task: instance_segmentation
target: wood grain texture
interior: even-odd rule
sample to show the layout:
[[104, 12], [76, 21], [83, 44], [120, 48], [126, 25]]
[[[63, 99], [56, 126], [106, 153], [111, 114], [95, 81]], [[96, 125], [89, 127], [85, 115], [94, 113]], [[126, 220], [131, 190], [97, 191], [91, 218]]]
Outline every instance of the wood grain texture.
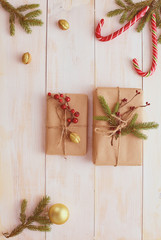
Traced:
[[[105, 17], [105, 23], [102, 33], [106, 35], [119, 28], [118, 18], [106, 18], [106, 13], [116, 7], [113, 0], [45, 0], [34, 1], [35, 3], [39, 2], [43, 13], [42, 18], [44, 22], [43, 27], [33, 29], [32, 35], [26, 35], [16, 23], [16, 37], [10, 37], [8, 30], [8, 15], [0, 8], [0, 27], [1, 31], [0, 40], [0, 110], [1, 114], [0, 119], [0, 232], [10, 231], [18, 222], [18, 213], [21, 199], [27, 198], [30, 204], [27, 212], [30, 213], [37, 202], [45, 193], [51, 196], [52, 204], [59, 202], [68, 206], [70, 211], [70, 220], [64, 225], [60, 226], [54, 225], [51, 232], [47, 234], [27, 231], [13, 239], [36, 240], [69, 240], [74, 239], [83, 240], [161, 240], [161, 163], [160, 148], [161, 130], [148, 132], [149, 138], [144, 144], [143, 189], [142, 185], [142, 167], [95, 167], [92, 163], [92, 91], [96, 86], [115, 87], [128, 87], [143, 88], [145, 99], [151, 103], [151, 107], [146, 110], [145, 120], [154, 120], [161, 123], [161, 112], [159, 108], [160, 90], [160, 59], [156, 73], [152, 77], [142, 80], [133, 69], [131, 60], [135, 57], [142, 63], [145, 71], [150, 66], [151, 52], [150, 53], [151, 39], [148, 26], [143, 35], [135, 31], [135, 26], [118, 38], [110, 42], [100, 43], [94, 36], [95, 26], [101, 18]], [[45, 141], [46, 95], [47, 91], [58, 92], [83, 93], [89, 95], [89, 107], [88, 152], [85, 157], [69, 157], [65, 159], [59, 156], [45, 156]], [[62, 18], [68, 20], [71, 28], [67, 31], [63, 31], [58, 28], [57, 21]], [[28, 50], [32, 56], [32, 63], [26, 66], [21, 63], [21, 55]], [[23, 4], [21, 0], [12, 0], [13, 5]], [[5, 239], [1, 234], [0, 240]], [[23, 3], [30, 3], [24, 0]]]
[[[107, 239], [112, 240], [142, 240], [142, 167], [106, 167], [96, 167], [95, 184], [95, 234], [97, 240]], [[96, 40], [95, 45], [96, 86], [113, 87], [135, 87], [142, 88], [142, 79], [136, 74], [132, 68], [132, 58], [138, 56], [141, 60], [141, 52], [142, 46], [141, 39], [141, 35], [135, 32], [135, 26], [130, 29], [130, 30], [123, 34], [115, 40], [103, 43]], [[95, 5], [96, 9], [96, 22], [98, 22], [101, 18], [105, 16], [108, 11], [117, 8], [113, 1], [108, 0], [101, 1], [97, 0]], [[120, 26], [117, 22], [117, 17], [113, 18], [106, 18], [102, 32], [105, 36], [118, 29]]]
[[[30, 205], [28, 209], [29, 213], [45, 192], [45, 156], [44, 152], [45, 122], [45, 104], [44, 100], [45, 86], [45, 37], [46, 29], [45, 25], [41, 28], [34, 28], [32, 35], [28, 35], [16, 24], [16, 36], [12, 38], [9, 34], [8, 14], [0, 8], [0, 27], [1, 31], [0, 40], [0, 50], [1, 54], [0, 67], [0, 109], [1, 113], [0, 120], [0, 204], [0, 232], [4, 232], [12, 230], [19, 222], [18, 216], [20, 207], [20, 201], [24, 198], [28, 199]], [[21, 61], [22, 54], [28, 51], [32, 54], [32, 63], [28, 65], [24, 65]], [[33, 233], [29, 231], [25, 231], [20, 237], [15, 237], [15, 239], [34, 239]], [[43, 10], [42, 20], [45, 21], [46, 10], [46, 4], [44, 0], [39, 1]], [[41, 233], [37, 233], [35, 237], [41, 240], [45, 239], [45, 234]], [[19, 6], [23, 1], [11, 1], [15, 6]], [[0, 236], [1, 240], [5, 239], [1, 234]]]
[[[161, 153], [160, 148], [161, 130], [159, 126], [159, 130], [149, 131], [148, 135], [148, 139], [144, 145], [144, 158], [143, 181], [144, 190], [143, 193], [143, 240], [161, 240], [161, 230], [160, 226], [161, 220]], [[160, 49], [161, 47], [159, 44], [159, 53], [158, 66], [156, 71], [153, 76], [149, 78], [145, 78], [143, 82], [143, 86], [145, 98], [145, 100], [149, 101], [151, 104], [150, 108], [146, 109], [146, 118], [149, 121], [157, 121], [161, 126], [161, 110], [159, 106], [160, 104], [160, 93], [161, 83], [160, 79], [161, 71], [160, 67], [161, 61], [161, 53]], [[149, 26], [147, 25], [144, 31], [143, 40], [143, 64], [144, 70], [149, 69], [151, 65], [151, 45], [152, 47], [151, 38], [151, 33], [149, 30]]]
[[[88, 152], [85, 157], [68, 157], [65, 159], [60, 156], [47, 156], [46, 169], [46, 188], [47, 194], [51, 196], [53, 203], [60, 202], [65, 204], [69, 207], [70, 215], [69, 221], [65, 225], [59, 226], [54, 226], [52, 232], [47, 234], [46, 240], [54, 239], [57, 240], [63, 239], [68, 240], [74, 239], [81, 240], [86, 240], [93, 239], [94, 233], [94, 167], [91, 160], [92, 137], [91, 135], [92, 129], [91, 125], [92, 117], [92, 91], [94, 83], [94, 40], [93, 36], [94, 22], [94, 4], [92, 0], [88, 5], [83, 5], [71, 9], [70, 11], [58, 10], [55, 2], [49, 0], [48, 36], [48, 76], [47, 89], [53, 92], [74, 93], [86, 93], [89, 97], [89, 121]], [[66, 19], [70, 25], [70, 29], [67, 31], [63, 31], [58, 28], [57, 23], [59, 19]]]

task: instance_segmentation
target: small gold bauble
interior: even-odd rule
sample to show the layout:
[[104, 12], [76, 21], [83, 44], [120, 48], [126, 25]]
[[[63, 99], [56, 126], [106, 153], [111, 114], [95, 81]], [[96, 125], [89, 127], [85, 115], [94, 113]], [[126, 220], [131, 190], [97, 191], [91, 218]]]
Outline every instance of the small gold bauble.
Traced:
[[58, 203], [50, 207], [49, 211], [48, 215], [49, 213], [49, 218], [52, 223], [59, 225], [63, 224], [68, 220], [69, 216], [69, 212], [68, 208], [65, 205]]
[[29, 64], [31, 61], [31, 56], [29, 52], [27, 52], [23, 54], [22, 58], [22, 62], [25, 64]]
[[62, 19], [58, 21], [58, 23], [59, 27], [63, 30], [68, 30], [69, 28], [69, 23], [64, 19]]
[[70, 140], [74, 143], [78, 143], [76, 144], [80, 143], [80, 139], [81, 140], [79, 135], [76, 133], [70, 133], [69, 138], [70, 136]]

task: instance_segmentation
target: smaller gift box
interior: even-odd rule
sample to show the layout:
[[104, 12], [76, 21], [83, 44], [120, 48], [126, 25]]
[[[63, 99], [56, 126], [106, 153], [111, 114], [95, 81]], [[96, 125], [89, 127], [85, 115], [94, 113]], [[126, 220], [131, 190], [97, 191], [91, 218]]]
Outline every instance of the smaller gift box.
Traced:
[[[50, 155], [76, 155], [78, 156], [85, 155], [87, 151], [87, 122], [88, 112], [87, 114], [88, 108], [88, 99], [87, 95], [79, 94], [63, 94], [63, 98], [57, 99], [54, 98], [55, 94], [49, 94], [47, 97], [47, 109], [46, 132], [46, 153]], [[79, 117], [74, 117], [78, 120], [70, 123], [71, 111], [73, 111], [73, 117], [75, 110], [79, 112]], [[70, 102], [67, 101], [65, 109], [61, 106], [63, 105], [62, 101], [65, 101], [66, 96], [69, 96]], [[72, 132], [71, 138], [69, 137]], [[80, 143], [74, 143], [78, 141]], [[60, 101], [58, 100], [63, 99]]]
[[[132, 134], [130, 134], [123, 136], [120, 134], [122, 129], [127, 123], [127, 118], [125, 118], [124, 121], [120, 121], [119, 127], [114, 127], [116, 126], [110, 127], [106, 119], [99, 121], [94, 119], [93, 130], [93, 162], [97, 165], [112, 165], [117, 166], [115, 165], [133, 166], [142, 165], [142, 146], [143, 142], [142, 139], [138, 138]], [[117, 109], [116, 103], [121, 101], [122, 99], [125, 101], [131, 99], [130, 103], [127, 103], [124, 108], [120, 108], [119, 113], [120, 115], [124, 110], [124, 112], [129, 111], [130, 106], [141, 106], [143, 103], [143, 93], [141, 89], [121, 88], [97, 88], [94, 92], [94, 103], [93, 107], [94, 112], [94, 116], [98, 116], [97, 119], [101, 116], [100, 120], [107, 116], [101, 105], [99, 100], [99, 96], [103, 97], [103, 99], [107, 102], [110, 109], [114, 110], [115, 106]], [[137, 107], [135, 113], [138, 113], [138, 121], [142, 121], [142, 112], [143, 108]], [[115, 114], [114, 120], [119, 121], [120, 117]], [[132, 98], [133, 95], [134, 97], [138, 91], [137, 97]], [[116, 139], [117, 134], [116, 133], [118, 130], [118, 138]]]

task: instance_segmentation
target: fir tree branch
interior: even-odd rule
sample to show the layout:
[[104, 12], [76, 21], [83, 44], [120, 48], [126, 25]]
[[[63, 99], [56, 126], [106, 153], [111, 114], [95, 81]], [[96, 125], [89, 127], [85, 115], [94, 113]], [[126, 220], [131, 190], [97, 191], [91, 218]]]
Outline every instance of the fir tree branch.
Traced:
[[[31, 33], [32, 31], [30, 27], [28, 26], [42, 26], [43, 22], [41, 20], [34, 18], [40, 15], [42, 13], [41, 10], [38, 10], [32, 11], [24, 15], [22, 12], [27, 10], [34, 9], [40, 6], [38, 5], [40, 4], [29, 4], [23, 5], [17, 8], [16, 8], [7, 1], [5, 0], [0, 0], [0, 4], [4, 10], [5, 10], [9, 13], [10, 33], [11, 36], [15, 35], [15, 18], [17, 18], [19, 23], [26, 33]], [[26, 22], [26, 20], [28, 21], [30, 22]], [[33, 20], [31, 21], [28, 20]]]
[[[161, 0], [146, 0], [135, 3], [131, 0], [115, 0], [116, 4], [121, 8], [118, 8], [107, 13], [108, 18], [109, 17], [111, 17], [122, 14], [121, 15], [119, 22], [122, 24], [124, 24], [126, 20], [127, 21], [129, 22], [137, 13], [147, 6], [149, 6], [149, 10], [148, 11], [143, 18], [140, 19], [139, 22], [137, 29], [138, 32], [141, 32], [143, 29], [146, 23], [150, 21], [152, 13], [156, 12], [155, 13], [156, 15], [157, 27], [160, 28], [161, 28]], [[161, 35], [158, 39], [158, 43], [161, 43]]]
[[[10, 234], [8, 233], [3, 233], [3, 235], [7, 238], [8, 238], [19, 235], [23, 230], [27, 228], [27, 229], [35, 231], [49, 231], [51, 230], [50, 225], [53, 223], [51, 223], [49, 218], [44, 215], [45, 216], [39, 216], [41, 215], [44, 209], [47, 205], [49, 203], [50, 199], [48, 196], [45, 196], [38, 204], [34, 211], [34, 214], [26, 219], [26, 217], [25, 213], [27, 205], [27, 201], [25, 200], [22, 201], [21, 208], [20, 218], [21, 222], [17, 227], [12, 230]], [[34, 222], [41, 224], [42, 225], [33, 225]]]

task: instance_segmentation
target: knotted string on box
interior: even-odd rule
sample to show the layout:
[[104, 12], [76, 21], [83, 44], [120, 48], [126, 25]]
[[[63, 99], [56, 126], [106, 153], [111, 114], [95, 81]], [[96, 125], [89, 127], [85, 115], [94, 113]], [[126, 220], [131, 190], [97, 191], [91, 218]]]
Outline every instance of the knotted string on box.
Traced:
[[[104, 127], [100, 126], [99, 127], [95, 127], [94, 131], [99, 134], [106, 136], [110, 138], [113, 138], [115, 134], [119, 131], [121, 132], [121, 130], [127, 126], [129, 121], [133, 115], [133, 114], [135, 110], [134, 111], [130, 113], [123, 119], [122, 119], [114, 114], [112, 114], [112, 117], [117, 120], [118, 120], [118, 124], [117, 128], [116, 126], [105, 127], [105, 128], [105, 130], [103, 129]], [[116, 156], [116, 162], [114, 166], [117, 166], [119, 162], [120, 149], [121, 141], [121, 137], [119, 134], [118, 139], [118, 146]], [[118, 86], [118, 102], [120, 102], [120, 89]], [[115, 129], [110, 129], [113, 128]]]

